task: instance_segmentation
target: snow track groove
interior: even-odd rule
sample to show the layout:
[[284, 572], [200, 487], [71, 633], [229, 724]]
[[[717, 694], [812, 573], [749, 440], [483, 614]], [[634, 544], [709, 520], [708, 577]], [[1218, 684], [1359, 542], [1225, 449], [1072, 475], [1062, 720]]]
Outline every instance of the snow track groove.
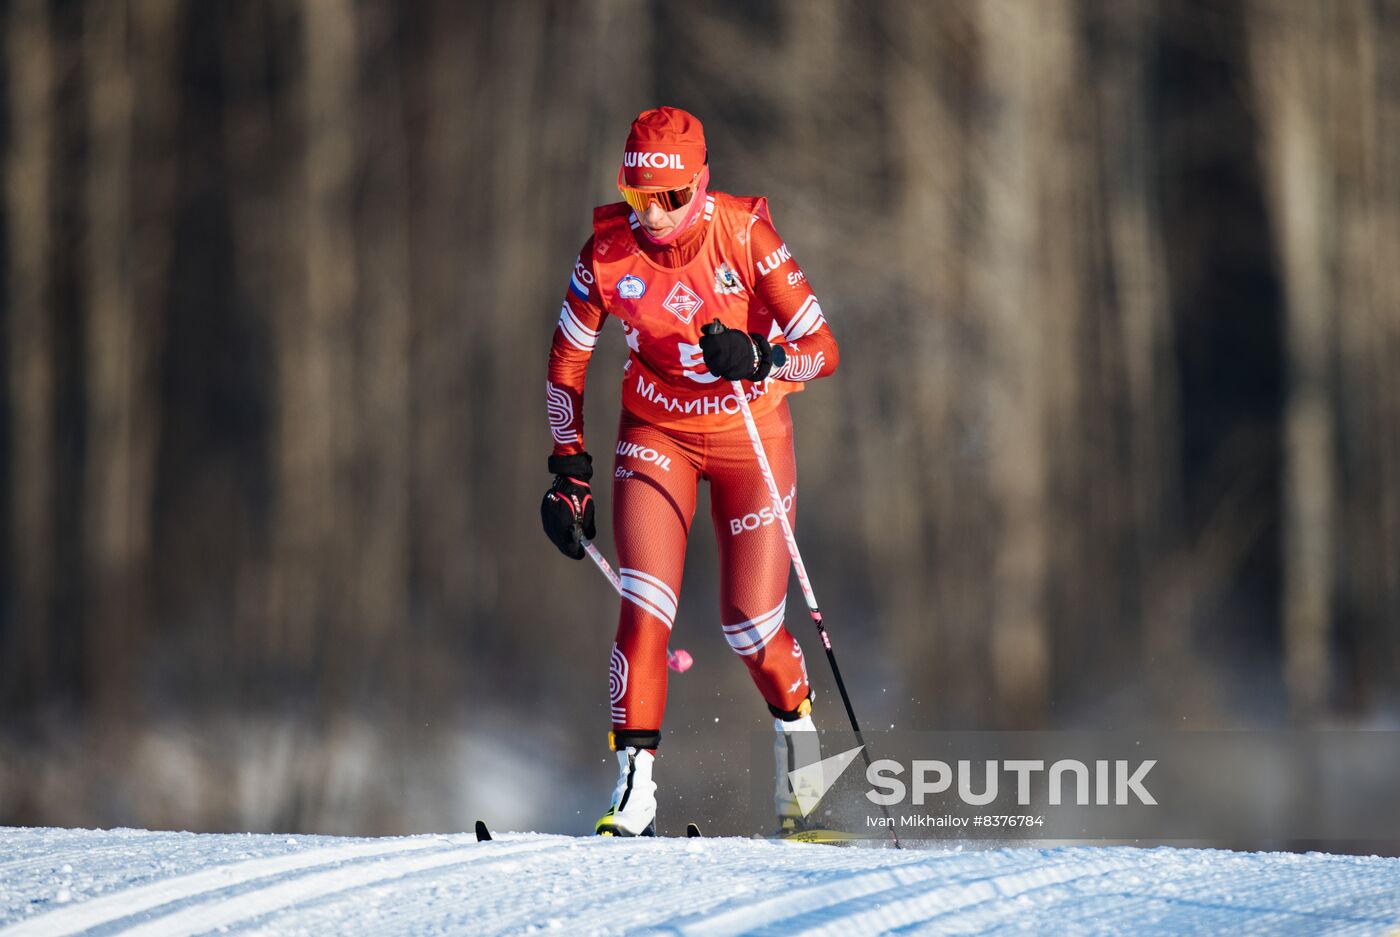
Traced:
[[0, 929], [0, 937], [60, 937], [114, 922], [163, 906], [264, 878], [288, 874], [326, 865], [444, 846], [442, 838], [426, 838], [421, 840], [390, 840], [365, 842], [218, 865], [202, 871], [124, 890], [35, 916]]
[[252, 921], [267, 914], [357, 888], [382, 883], [449, 866], [491, 862], [514, 854], [536, 852], [549, 848], [548, 844], [497, 845], [472, 843], [466, 846], [423, 855], [391, 856], [312, 874], [210, 902], [202, 902], [122, 931], [128, 937], [172, 937], [221, 929], [237, 923]]
[[43, 852], [37, 855], [26, 858], [0, 862], [0, 880], [27, 870], [43, 868], [47, 866], [58, 867], [65, 863], [70, 863], [95, 856], [107, 854], [118, 855], [130, 850], [130, 842], [120, 841], [103, 845], [95, 845], [85, 848], [62, 851]]
[[1029, 845], [982, 848], [950, 841], [912, 849], [834, 848], [733, 838], [626, 840], [507, 833], [480, 845], [468, 834], [375, 840], [243, 835], [205, 836], [169, 833], [0, 830], [0, 906], [0, 937], [22, 934], [123, 934], [156, 937], [217, 931], [277, 935], [521, 934], [538, 930], [594, 934], [665, 933], [701, 937], [735, 934], [1010, 934], [1313, 934], [1400, 935], [1400, 859], [1192, 849]]
[[910, 852], [910, 861], [903, 866], [835, 878], [820, 884], [791, 889], [781, 895], [744, 904], [736, 902], [711, 911], [674, 919], [665, 923], [667, 929], [687, 937], [713, 937], [747, 931], [760, 931], [763, 927], [792, 917], [795, 908], [804, 913], [826, 908], [947, 875], [956, 857], [943, 858]]
[[780, 919], [755, 932], [792, 935], [835, 935], [853, 933], [882, 933], [916, 923], [932, 921], [995, 900], [1015, 899], [1040, 889], [1085, 878], [1097, 877], [1121, 867], [1121, 863], [1111, 859], [1062, 861], [1031, 868], [1015, 868], [989, 875], [969, 877], [961, 881], [931, 882], [927, 879], [900, 885]]

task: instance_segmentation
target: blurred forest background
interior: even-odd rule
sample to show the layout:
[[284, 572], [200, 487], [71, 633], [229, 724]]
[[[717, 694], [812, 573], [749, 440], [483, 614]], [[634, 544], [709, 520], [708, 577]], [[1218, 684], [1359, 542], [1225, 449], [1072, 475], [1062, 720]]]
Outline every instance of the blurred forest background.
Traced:
[[[609, 202], [629, 119], [658, 102], [689, 108], [706, 123], [716, 190], [770, 196], [777, 227], [807, 271], [842, 346], [841, 370], [793, 400], [801, 481], [798, 537], [867, 728], [1398, 727], [1400, 719], [1400, 8], [1398, 0], [1010, 0], [398, 3], [366, 0], [6, 0], [0, 78], [0, 823], [380, 833], [464, 828], [479, 814], [507, 827], [587, 830], [606, 804], [614, 769], [606, 749], [606, 665], [618, 602], [595, 569], [562, 559], [538, 528], [550, 441], [542, 392], [550, 334], [594, 204]], [[748, 733], [768, 731], [769, 716], [716, 628], [714, 543], [702, 501], [674, 640], [699, 660], [673, 687], [658, 776], [669, 800], [662, 828], [690, 819], [737, 823], [726, 798], [747, 794]], [[587, 441], [600, 462], [600, 542], [611, 556], [608, 486], [624, 341], [609, 327], [591, 369]], [[794, 590], [792, 629], [810, 650], [820, 725], [842, 723], [828, 673]]]

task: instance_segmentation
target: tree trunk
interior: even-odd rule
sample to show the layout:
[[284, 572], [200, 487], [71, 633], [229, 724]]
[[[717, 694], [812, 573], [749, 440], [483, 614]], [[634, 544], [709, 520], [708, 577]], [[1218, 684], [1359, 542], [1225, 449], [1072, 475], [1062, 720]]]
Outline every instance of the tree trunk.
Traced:
[[1285, 676], [1295, 716], [1306, 721], [1317, 717], [1327, 699], [1330, 675], [1329, 638], [1332, 630], [1336, 497], [1335, 437], [1332, 363], [1335, 353], [1334, 243], [1335, 194], [1328, 155], [1326, 68], [1341, 64], [1330, 55], [1330, 8], [1318, 5], [1291, 6], [1268, 2], [1256, 6], [1251, 20], [1250, 51], [1263, 133], [1261, 158], [1277, 228], [1285, 291], [1287, 354], [1284, 520], [1284, 630]]
[[18, 699], [36, 701], [51, 691], [53, 634], [52, 595], [55, 587], [53, 487], [55, 380], [51, 310], [50, 199], [54, 153], [53, 47], [46, 4], [38, 0], [18, 0], [8, 5], [6, 62], [11, 131], [6, 166], [9, 267], [8, 360], [5, 367], [11, 411], [12, 455], [10, 498], [13, 607], [12, 645], [3, 656], [4, 687]]

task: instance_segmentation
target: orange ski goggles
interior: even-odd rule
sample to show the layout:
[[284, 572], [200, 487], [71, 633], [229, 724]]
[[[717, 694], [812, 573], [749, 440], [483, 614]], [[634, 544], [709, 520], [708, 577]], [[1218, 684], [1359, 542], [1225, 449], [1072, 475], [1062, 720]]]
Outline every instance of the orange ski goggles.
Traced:
[[658, 190], [654, 189], [635, 189], [620, 184], [618, 188], [625, 202], [638, 214], [644, 213], [652, 201], [656, 201], [663, 211], [670, 212], [688, 205], [694, 197], [698, 187], [694, 183], [682, 188]]

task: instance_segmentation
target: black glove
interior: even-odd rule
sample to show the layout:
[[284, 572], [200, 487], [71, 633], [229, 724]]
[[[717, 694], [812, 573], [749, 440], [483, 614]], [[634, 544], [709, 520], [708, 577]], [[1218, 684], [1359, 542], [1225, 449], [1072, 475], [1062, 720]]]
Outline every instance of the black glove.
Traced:
[[596, 535], [594, 507], [589, 481], [592, 476], [591, 456], [586, 452], [574, 455], [549, 457], [549, 471], [557, 476], [541, 503], [541, 516], [544, 529], [550, 539], [565, 555], [578, 561], [586, 555], [580, 538], [593, 539]]
[[739, 330], [726, 328], [717, 319], [703, 328], [699, 344], [704, 361], [710, 373], [726, 380], [747, 380], [756, 382], [764, 380], [775, 365], [774, 350], [760, 333], [745, 333]]

